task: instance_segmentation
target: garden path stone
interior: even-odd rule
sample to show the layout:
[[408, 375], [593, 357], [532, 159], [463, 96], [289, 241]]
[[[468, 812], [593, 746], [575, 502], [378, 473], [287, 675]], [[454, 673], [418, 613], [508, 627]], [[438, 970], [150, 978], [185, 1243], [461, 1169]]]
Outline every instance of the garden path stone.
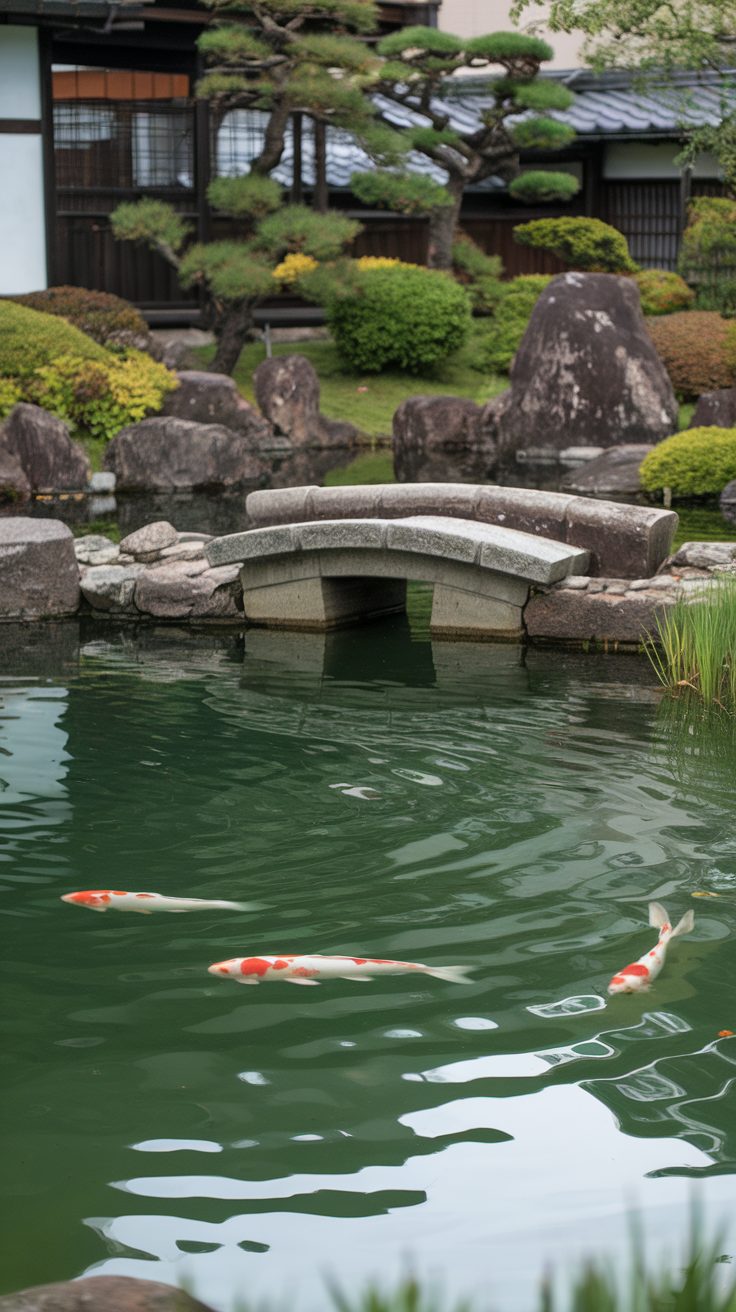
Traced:
[[82, 490], [87, 488], [91, 470], [90, 462], [81, 446], [70, 438], [67, 425], [40, 407], [18, 402], [0, 427], [0, 445], [19, 462], [33, 491], [45, 493], [66, 490]]

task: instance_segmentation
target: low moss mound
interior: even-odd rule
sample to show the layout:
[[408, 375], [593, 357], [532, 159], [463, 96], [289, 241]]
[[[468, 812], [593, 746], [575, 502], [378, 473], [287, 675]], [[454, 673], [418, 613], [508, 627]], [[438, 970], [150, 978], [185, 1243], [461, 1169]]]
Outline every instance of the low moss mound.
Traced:
[[0, 300], [0, 377], [22, 379], [61, 356], [73, 356], [80, 359], [109, 363], [112, 357], [108, 351], [79, 329], [60, 317], [35, 310], [8, 300]]
[[736, 430], [710, 426], [685, 430], [662, 441], [645, 457], [640, 468], [640, 479], [644, 489], [653, 492], [669, 487], [675, 496], [717, 495], [736, 475]]

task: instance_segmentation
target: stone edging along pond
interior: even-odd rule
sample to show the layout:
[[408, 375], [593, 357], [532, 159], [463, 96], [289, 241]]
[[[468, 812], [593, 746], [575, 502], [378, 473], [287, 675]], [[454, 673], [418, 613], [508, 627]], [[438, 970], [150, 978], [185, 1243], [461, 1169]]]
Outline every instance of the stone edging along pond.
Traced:
[[[133, 621], [173, 621], [201, 625], [247, 625], [238, 565], [210, 566], [204, 553], [210, 535], [178, 532], [167, 522], [152, 523], [125, 538], [119, 545], [99, 536], [74, 539], [69, 529], [59, 521], [12, 517], [0, 520], [0, 621], [37, 621], [81, 614]], [[717, 571], [736, 572], [736, 542], [687, 543], [649, 578], [570, 576], [550, 586], [537, 586], [523, 612], [527, 639], [536, 643], [589, 644], [615, 650], [636, 648], [655, 627], [657, 614], [681, 596], [697, 593]]]

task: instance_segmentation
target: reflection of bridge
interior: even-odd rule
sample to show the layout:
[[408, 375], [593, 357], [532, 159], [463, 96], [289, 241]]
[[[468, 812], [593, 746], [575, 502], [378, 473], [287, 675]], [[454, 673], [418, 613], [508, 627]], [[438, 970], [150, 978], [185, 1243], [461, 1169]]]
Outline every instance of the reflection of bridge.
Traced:
[[549, 584], [588, 568], [589, 552], [548, 538], [466, 519], [427, 515], [393, 519], [377, 518], [334, 519], [256, 529], [214, 540], [206, 549], [211, 565], [242, 563], [245, 616], [250, 622], [270, 627], [322, 630], [404, 609], [406, 579], [422, 580], [435, 585], [430, 626], [433, 636], [518, 638], [522, 632], [522, 613], [533, 584]]

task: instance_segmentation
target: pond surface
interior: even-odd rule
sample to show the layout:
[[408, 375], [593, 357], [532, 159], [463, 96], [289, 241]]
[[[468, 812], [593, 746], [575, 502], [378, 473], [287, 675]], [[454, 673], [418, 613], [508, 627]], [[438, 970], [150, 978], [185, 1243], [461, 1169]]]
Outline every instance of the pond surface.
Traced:
[[[732, 1221], [736, 1190], [736, 1040], [717, 1035], [736, 1026], [732, 936], [736, 912], [733, 743], [669, 737], [645, 661], [426, 641], [397, 620], [325, 638], [251, 631], [242, 638], [64, 625], [0, 630], [0, 869], [7, 966], [2, 1028], [7, 1067], [3, 1138], [1, 1290], [86, 1274], [127, 1274], [184, 1284], [220, 1310], [259, 1305], [323, 1308], [326, 1276], [351, 1289], [373, 1276], [389, 1282], [408, 1267], [499, 1312], [526, 1312], [543, 1269], [565, 1271], [584, 1253], [625, 1253], [629, 1209], [641, 1208], [652, 1256], [677, 1250], [694, 1190], [712, 1224]], [[206, 975], [209, 963], [232, 955], [308, 950], [472, 966], [470, 985], [403, 977], [299, 989], [278, 982], [250, 989]], [[58, 901], [64, 891], [103, 887], [258, 901], [261, 911], [150, 917], [93, 914]], [[655, 896], [678, 917], [694, 906], [696, 932], [676, 942], [650, 994], [606, 998], [609, 976], [652, 944], [645, 903]], [[699, 890], [722, 892], [721, 900], [691, 900]]]

